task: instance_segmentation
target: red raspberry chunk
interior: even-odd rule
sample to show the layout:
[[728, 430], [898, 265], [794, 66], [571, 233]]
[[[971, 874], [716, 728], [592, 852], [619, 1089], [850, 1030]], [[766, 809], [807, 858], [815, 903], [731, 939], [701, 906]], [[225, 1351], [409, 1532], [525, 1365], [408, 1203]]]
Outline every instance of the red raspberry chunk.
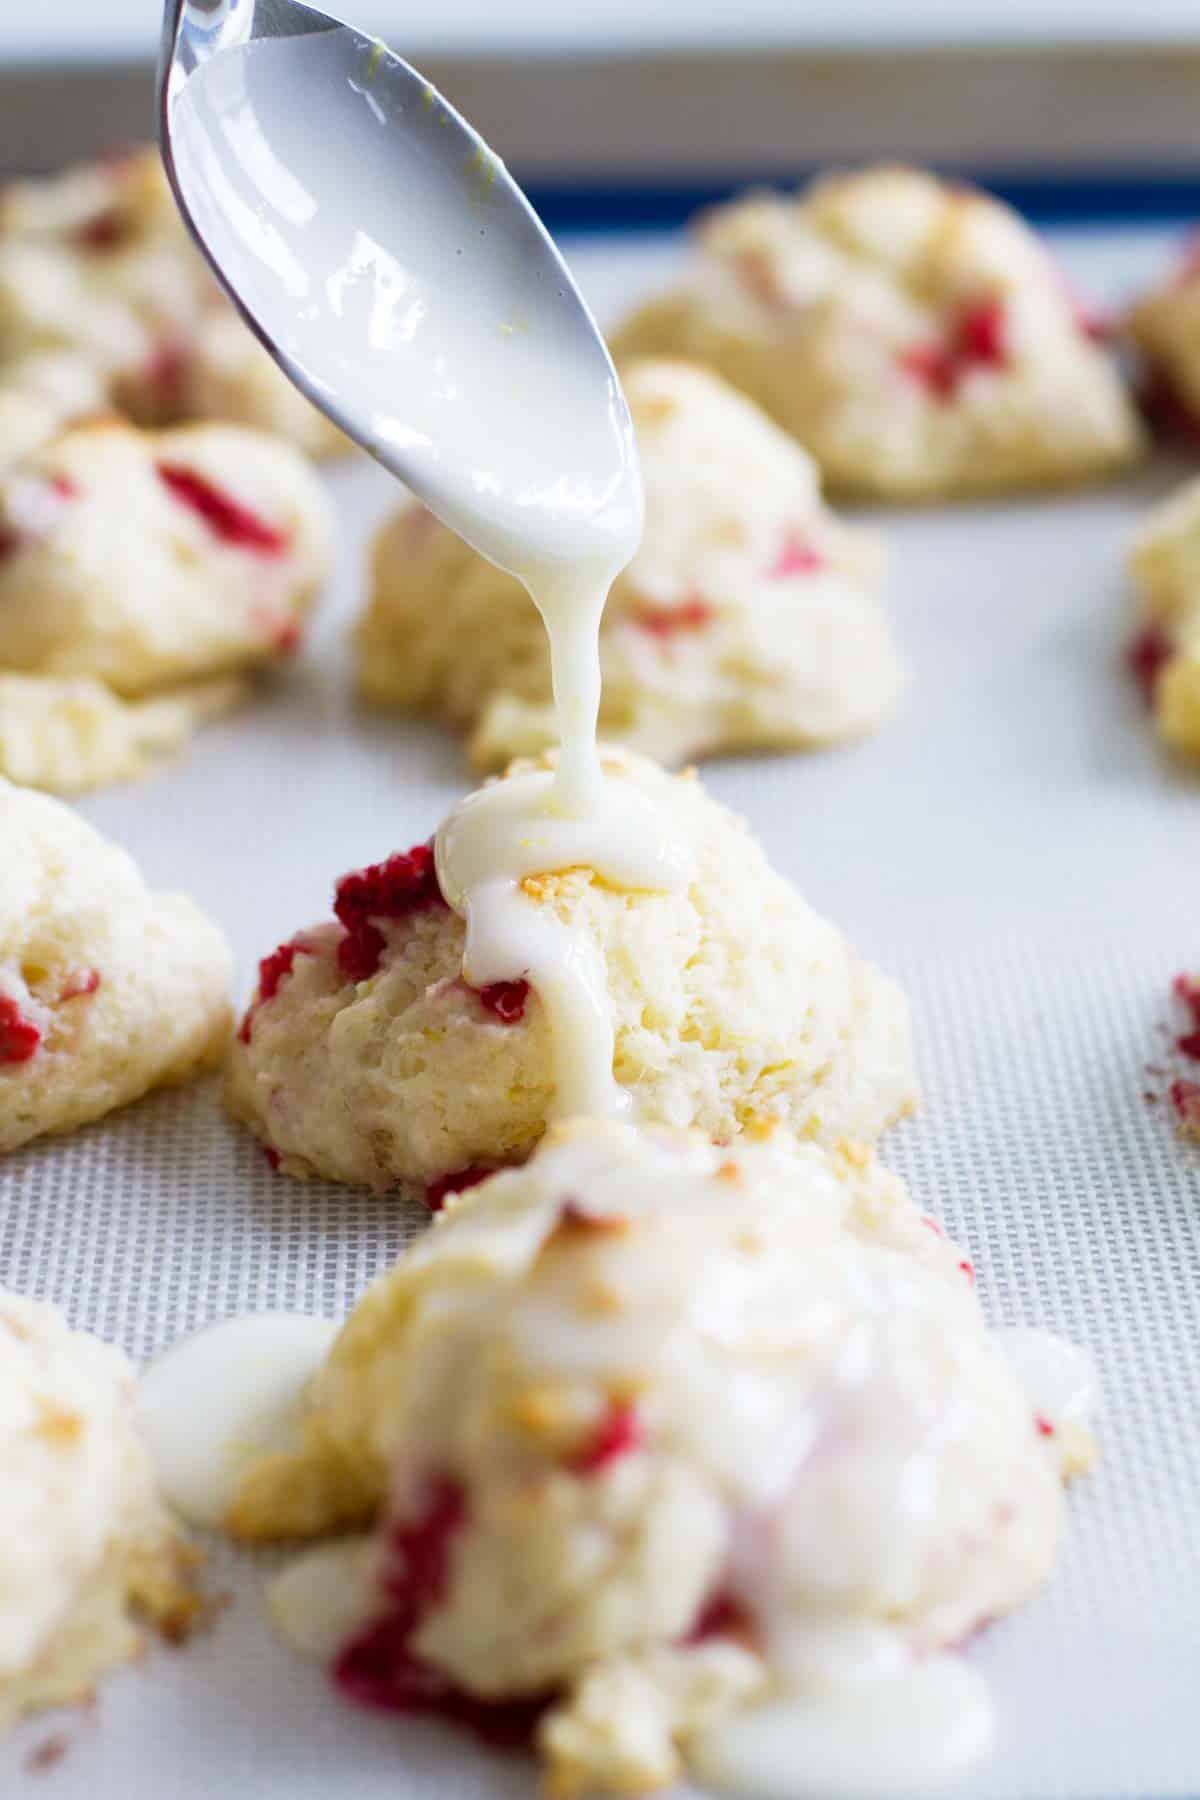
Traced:
[[466, 1500], [460, 1484], [441, 1475], [429, 1481], [419, 1509], [411, 1518], [396, 1520], [389, 1533], [390, 1569], [383, 1584], [388, 1600], [387, 1611], [343, 1650], [334, 1667], [334, 1677], [343, 1692], [358, 1703], [400, 1711], [420, 1710], [443, 1694], [447, 1684], [438, 1671], [420, 1662], [411, 1651], [409, 1642], [427, 1615], [441, 1603], [449, 1583], [452, 1543], [466, 1523]]
[[705, 628], [714, 616], [714, 609], [699, 596], [689, 596], [678, 604], [657, 606], [650, 604], [643, 605], [635, 615], [635, 622], [641, 630], [664, 639], [680, 633], [696, 632]]
[[484, 1181], [497, 1171], [486, 1167], [472, 1165], [449, 1173], [426, 1185], [424, 1197], [431, 1212], [439, 1212], [444, 1206], [446, 1198], [450, 1195], [464, 1191]]
[[729, 1590], [717, 1589], [705, 1602], [683, 1641], [686, 1646], [697, 1645], [718, 1637], [746, 1638], [753, 1636], [753, 1624], [749, 1614], [740, 1601]]
[[387, 941], [374, 921], [402, 919], [447, 904], [439, 887], [432, 842], [344, 876], [335, 889], [334, 913], [347, 931], [337, 950], [340, 970], [349, 981], [365, 981], [377, 972]]
[[261, 960], [259, 972], [259, 1000], [264, 1003], [274, 998], [284, 977], [290, 973], [297, 955], [305, 952], [305, 945], [299, 940], [292, 940], [280, 946], [267, 957]]
[[283, 944], [260, 961], [257, 995], [245, 1014], [238, 1034], [240, 1041], [246, 1044], [250, 1043], [254, 1018], [262, 1007], [274, 999], [284, 978], [291, 973], [297, 955], [309, 953], [309, 947], [302, 938], [298, 937]]
[[1179, 1129], [1186, 1135], [1200, 1140], [1200, 1083], [1184, 1079], [1176, 1079], [1170, 1086], [1169, 1097]]
[[1117, 322], [1113, 316], [1077, 298], [1074, 313], [1077, 327], [1081, 334], [1100, 346], [1112, 343], [1116, 337], [1118, 328]]
[[787, 535], [778, 557], [768, 571], [768, 579], [780, 579], [798, 574], [808, 574], [818, 572], [826, 566], [827, 559], [800, 531], [793, 531]]
[[957, 367], [949, 351], [936, 345], [915, 345], [902, 351], [898, 359], [900, 367], [939, 398], [948, 399], [954, 394], [958, 380]]
[[1153, 704], [1158, 682], [1165, 667], [1175, 654], [1174, 641], [1159, 625], [1148, 625], [1134, 639], [1127, 650], [1127, 664], [1148, 706]]
[[164, 406], [174, 411], [180, 404], [186, 387], [190, 361], [189, 350], [175, 339], [163, 339], [155, 347], [142, 368], [141, 377], [156, 393]]
[[8, 996], [0, 996], [0, 1064], [20, 1064], [30, 1061], [37, 1052], [41, 1041], [41, 1033], [37, 1025], [25, 1017], [15, 999]]
[[251, 611], [251, 625], [262, 641], [281, 657], [288, 657], [298, 651], [303, 642], [303, 630], [301, 621], [291, 614], [280, 612], [276, 607], [258, 606]]
[[1172, 990], [1177, 999], [1187, 1008], [1194, 1023], [1200, 1029], [1200, 978], [1185, 972], [1177, 975], [1172, 985]]
[[492, 983], [477, 991], [481, 1004], [503, 1024], [514, 1025], [523, 1019], [530, 988], [527, 980], [519, 979], [514, 981]]
[[79, 227], [75, 235], [75, 241], [81, 247], [90, 251], [103, 252], [117, 249], [129, 241], [131, 234], [131, 223], [128, 215], [119, 208], [115, 207], [95, 215]]
[[436, 1714], [468, 1727], [489, 1742], [505, 1745], [526, 1744], [547, 1702], [547, 1696], [500, 1702], [483, 1701], [454, 1687], [438, 1668], [420, 1658], [412, 1649], [412, 1639], [427, 1616], [441, 1604], [448, 1590], [453, 1542], [468, 1523], [465, 1494], [458, 1482], [442, 1475], [429, 1482], [417, 1513], [394, 1523], [390, 1533], [391, 1567], [384, 1584], [388, 1604], [384, 1613], [346, 1646], [334, 1663], [333, 1678], [345, 1696], [359, 1705], [395, 1712]]
[[1037, 1413], [1034, 1419], [1037, 1434], [1045, 1438], [1056, 1436], [1056, 1429], [1052, 1421], [1043, 1414]]
[[574, 1474], [593, 1477], [624, 1456], [642, 1448], [645, 1442], [645, 1430], [636, 1407], [629, 1403], [613, 1402], [591, 1437], [570, 1461], [569, 1466]]
[[989, 298], [966, 308], [959, 318], [956, 347], [960, 360], [967, 365], [1005, 366], [1008, 360], [1007, 315], [1004, 303], [998, 298]]
[[285, 621], [277, 626], [272, 633], [272, 643], [277, 652], [283, 656], [291, 656], [299, 650], [303, 641], [303, 632], [299, 621], [293, 618]]
[[1178, 1048], [1187, 1056], [1200, 1059], [1200, 978], [1182, 972], [1175, 979], [1172, 986], [1172, 992], [1189, 1014], [1190, 1030], [1177, 1040]]
[[961, 382], [972, 369], [984, 367], [1002, 368], [1008, 365], [1007, 314], [1004, 302], [997, 296], [972, 303], [963, 308], [942, 342], [912, 346], [900, 353], [898, 365], [940, 399], [948, 400], [954, 397]]
[[267, 522], [199, 473], [180, 464], [161, 462], [156, 465], [158, 476], [176, 500], [198, 514], [216, 537], [229, 545], [247, 549], [262, 555], [281, 555], [288, 549], [288, 534]]

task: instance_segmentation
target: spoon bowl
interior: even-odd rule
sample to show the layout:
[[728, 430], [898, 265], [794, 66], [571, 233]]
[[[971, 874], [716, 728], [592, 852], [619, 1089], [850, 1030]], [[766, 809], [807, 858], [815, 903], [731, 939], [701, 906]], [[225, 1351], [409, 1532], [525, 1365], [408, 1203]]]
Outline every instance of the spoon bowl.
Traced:
[[640, 533], [642, 500], [631, 422], [614, 368], [597, 326], [554, 244], [502, 161], [431, 84], [380, 41], [295, 0], [167, 0], [159, 87], [160, 134], [165, 166], [184, 219], [223, 287], [278, 365], [313, 402], [481, 553], [535, 585], [556, 570], [587, 564], [616, 571], [631, 555]]

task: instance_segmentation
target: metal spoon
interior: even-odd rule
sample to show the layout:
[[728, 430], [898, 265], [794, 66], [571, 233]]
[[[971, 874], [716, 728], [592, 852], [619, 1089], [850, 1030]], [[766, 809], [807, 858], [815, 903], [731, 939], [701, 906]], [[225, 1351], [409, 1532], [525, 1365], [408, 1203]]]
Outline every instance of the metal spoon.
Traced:
[[524, 577], [586, 561], [619, 567], [636, 545], [641, 519], [641, 489], [628, 409], [596, 324], [545, 229], [500, 160], [440, 94], [382, 42], [295, 0], [167, 0], [159, 83], [160, 133], [166, 170], [188, 226], [228, 294], [281, 368], [311, 400], [484, 554]]

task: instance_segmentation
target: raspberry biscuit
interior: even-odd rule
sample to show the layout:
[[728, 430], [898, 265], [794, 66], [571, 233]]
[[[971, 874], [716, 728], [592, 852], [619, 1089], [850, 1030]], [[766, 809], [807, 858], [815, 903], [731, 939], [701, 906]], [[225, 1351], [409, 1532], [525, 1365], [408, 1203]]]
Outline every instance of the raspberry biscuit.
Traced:
[[[24, 678], [0, 697], [0, 767], [11, 776], [70, 791], [142, 767], [149, 755], [178, 745], [193, 721], [219, 711], [231, 698], [228, 682], [212, 679], [266, 665], [293, 652], [328, 564], [329, 504], [313, 471], [291, 447], [239, 427], [195, 426], [152, 435], [107, 418], [73, 426], [41, 443], [0, 473], [0, 676]], [[171, 707], [136, 713], [126, 703], [170, 692]], [[64, 754], [53, 747], [65, 733], [75, 748]]]
[[178, 1082], [220, 1061], [229, 1033], [230, 952], [221, 934], [188, 899], [150, 892], [131, 859], [60, 802], [0, 781], [0, 1152], [10, 1151], [41, 1134], [71, 1130], [164, 1084]]
[[[723, 1142], [778, 1126], [791, 1138], [874, 1137], [913, 1105], [915, 1090], [906, 1001], [894, 985], [861, 960], [770, 866], [744, 825], [712, 800], [694, 778], [670, 777], [643, 759], [612, 753], [605, 761], [612, 782], [628, 782], [686, 833], [694, 862], [689, 884], [672, 893], [625, 891], [581, 867], [524, 880], [521, 902], [574, 935], [573, 960], [596, 970], [595, 1005], [612, 1019], [612, 1076], [636, 1118], [699, 1128]], [[548, 1008], [523, 979], [475, 988], [464, 977], [465, 926], [443, 897], [431, 848], [421, 846], [339, 882], [333, 921], [302, 932], [262, 961], [258, 989], [234, 1047], [227, 1087], [230, 1108], [263, 1138], [287, 1169], [381, 1189], [398, 1181], [445, 1186], [466, 1169], [518, 1161], [529, 1154], [556, 1108], [559, 1049]]]
[[[847, 530], [822, 505], [811, 461], [748, 402], [704, 371], [665, 361], [636, 363], [626, 371], [626, 389], [637, 431], [646, 498], [646, 532], [638, 554], [612, 588], [602, 623], [601, 735], [670, 763], [726, 750], [809, 746], [870, 731], [891, 709], [901, 684], [899, 665], [878, 598], [881, 558], [872, 540]], [[360, 688], [371, 700], [430, 710], [469, 730], [472, 761], [485, 768], [542, 748], [555, 739], [546, 631], [522, 585], [488, 564], [418, 506], [408, 506], [383, 531], [375, 549], [371, 606], [357, 630]]]
[[[525, 1169], [501, 1174], [453, 1202], [424, 1237], [368, 1290], [307, 1393], [298, 1448], [251, 1466], [228, 1518], [236, 1534], [271, 1539], [379, 1523], [375, 1542], [313, 1552], [275, 1583], [271, 1607], [286, 1636], [327, 1656], [347, 1697], [395, 1712], [432, 1712], [498, 1736], [535, 1729], [554, 1795], [644, 1792], [718, 1760], [723, 1721], [768, 1698], [814, 1707], [832, 1690], [848, 1702], [874, 1680], [924, 1679], [931, 1655], [1020, 1604], [1049, 1573], [1062, 1523], [1061, 1479], [1091, 1458], [1085, 1424], [1036, 1415], [984, 1323], [965, 1258], [864, 1148], [717, 1149], [696, 1137], [579, 1123], [556, 1131]], [[312, 1605], [334, 1568], [341, 1579], [340, 1624]]]
[[887, 167], [822, 179], [796, 198], [760, 193], [710, 213], [699, 224], [700, 265], [685, 287], [635, 314], [615, 336], [620, 357], [669, 352], [708, 364], [756, 400], [814, 456], [827, 482], [838, 490], [896, 500], [924, 500], [1076, 483], [1125, 466], [1141, 449], [1141, 430], [1113, 366], [1043, 246], [1012, 210], [981, 193], [912, 170]]
[[119, 401], [146, 418], [166, 417], [178, 402], [172, 386], [162, 381], [163, 346], [186, 340], [208, 302], [212, 283], [190, 246], [177, 215], [156, 154], [151, 149], [70, 170], [56, 178], [14, 183], [0, 190], [0, 376], [32, 355], [65, 354], [79, 358], [91, 371], [104, 402]]
[[70, 1332], [57, 1309], [0, 1292], [0, 1730], [29, 1710], [85, 1700], [101, 1673], [136, 1654], [140, 1640], [133, 1616], [139, 1613], [176, 1640], [195, 1617], [198, 1602], [189, 1580], [190, 1557], [158, 1498], [147, 1456], [135, 1432], [133, 1372], [123, 1355], [88, 1334]]
[[11, 468], [0, 483], [0, 666], [29, 673], [95, 676], [123, 695], [138, 695], [172, 683], [267, 663], [292, 649], [328, 566], [330, 509], [318, 479], [299, 453], [263, 435], [236, 427], [196, 426], [150, 435], [111, 419], [71, 428]]
[[155, 150], [148, 148], [68, 171], [57, 178], [15, 183], [0, 191], [0, 381], [10, 366], [38, 353], [68, 353], [87, 367], [103, 404], [115, 405], [142, 424], [160, 424], [209, 417], [238, 421], [279, 432], [313, 455], [334, 454], [346, 448], [345, 437], [297, 392], [229, 306], [187, 238]]

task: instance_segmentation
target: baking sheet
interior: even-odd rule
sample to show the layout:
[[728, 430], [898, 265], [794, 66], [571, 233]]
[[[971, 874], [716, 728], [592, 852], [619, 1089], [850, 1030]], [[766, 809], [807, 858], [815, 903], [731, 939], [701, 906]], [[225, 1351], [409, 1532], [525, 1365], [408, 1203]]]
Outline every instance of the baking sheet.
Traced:
[[[1116, 487], [1071, 498], [874, 517], [892, 549], [891, 608], [913, 677], [901, 716], [869, 743], [816, 755], [709, 765], [712, 790], [750, 817], [775, 863], [910, 991], [926, 1099], [919, 1119], [888, 1138], [887, 1156], [970, 1247], [992, 1315], [1057, 1328], [1093, 1348], [1104, 1382], [1100, 1469], [1073, 1491], [1064, 1557], [1046, 1594], [971, 1648], [992, 1676], [1004, 1734], [999, 1755], [965, 1790], [975, 1800], [1156, 1800], [1200, 1794], [1200, 1154], [1177, 1141], [1143, 1067], [1158, 1060], [1170, 976], [1200, 962], [1200, 781], [1162, 760], [1118, 660], [1129, 617], [1119, 558], [1134, 521], [1188, 469], [1164, 460]], [[251, 1139], [224, 1120], [211, 1082], [152, 1098], [63, 1142], [36, 1145], [0, 1165], [0, 1282], [62, 1303], [71, 1317], [145, 1357], [188, 1328], [236, 1311], [283, 1306], [340, 1313], [420, 1223], [403, 1205], [273, 1175]], [[344, 527], [341, 569], [306, 656], [247, 711], [202, 733], [185, 762], [140, 786], [104, 791], [82, 809], [134, 852], [152, 881], [188, 890], [231, 934], [246, 996], [257, 957], [325, 910], [337, 874], [425, 837], [468, 781], [456, 744], [436, 728], [354, 709], [343, 632], [361, 599], [366, 531], [394, 504], [394, 487], [365, 461], [331, 473]], [[439, 1727], [355, 1713], [271, 1638], [257, 1599], [264, 1569], [217, 1546], [211, 1577], [233, 1597], [211, 1634], [180, 1652], [160, 1650], [105, 1684], [94, 1713], [37, 1719], [0, 1745], [0, 1792], [77, 1800], [318, 1800], [499, 1800], [533, 1793], [532, 1764], [487, 1753]], [[610, 239], [565, 246], [604, 317], [658, 282], [680, 252], [674, 242]], [[1166, 241], [1156, 232], [1088, 232], [1059, 240], [1063, 259], [1097, 297], [1120, 298], [1162, 265]]]

